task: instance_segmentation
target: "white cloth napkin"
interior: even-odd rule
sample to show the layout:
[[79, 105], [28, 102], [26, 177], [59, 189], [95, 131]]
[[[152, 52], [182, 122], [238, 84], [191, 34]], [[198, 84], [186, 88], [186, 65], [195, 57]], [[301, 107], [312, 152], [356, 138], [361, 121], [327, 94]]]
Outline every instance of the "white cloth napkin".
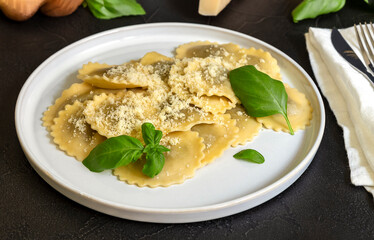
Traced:
[[[331, 108], [335, 115], [339, 124], [343, 129], [343, 134], [351, 171], [351, 180], [354, 185], [359, 186], [364, 186], [368, 191], [374, 195], [374, 88], [366, 78], [358, 72], [344, 59], [339, 55], [333, 46], [331, 40], [331, 29], [311, 28], [305, 36], [311, 64], [314, 74], [322, 92], [327, 99]], [[340, 32], [359, 57], [362, 57], [353, 27], [340, 30]]]

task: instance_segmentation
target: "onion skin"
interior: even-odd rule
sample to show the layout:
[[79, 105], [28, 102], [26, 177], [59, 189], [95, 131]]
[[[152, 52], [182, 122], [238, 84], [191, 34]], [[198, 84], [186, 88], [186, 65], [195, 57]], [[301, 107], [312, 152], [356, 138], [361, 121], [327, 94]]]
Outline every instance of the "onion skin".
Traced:
[[83, 0], [0, 0], [0, 8], [4, 15], [13, 20], [18, 21], [23, 21], [27, 20], [33, 16], [39, 9], [44, 14], [48, 16], [59, 17], [68, 15], [72, 13], [82, 4]]
[[78, 7], [82, 4], [83, 0], [48, 0], [42, 7], [41, 5], [40, 11], [47, 16], [56, 17], [64, 16], [72, 14]]

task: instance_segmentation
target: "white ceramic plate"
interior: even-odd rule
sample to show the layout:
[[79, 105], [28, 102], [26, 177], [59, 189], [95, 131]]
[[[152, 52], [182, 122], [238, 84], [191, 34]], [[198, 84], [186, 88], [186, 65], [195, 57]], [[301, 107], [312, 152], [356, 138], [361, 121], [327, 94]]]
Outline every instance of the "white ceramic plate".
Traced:
[[[104, 213], [123, 218], [142, 221], [172, 223], [202, 221], [231, 215], [254, 207], [272, 198], [287, 188], [301, 175], [311, 162], [319, 146], [324, 131], [325, 117], [324, 108], [319, 92], [311, 79], [300, 66], [279, 50], [255, 38], [229, 30], [203, 25], [176, 23], [161, 23], [131, 26], [116, 29], [93, 35], [68, 46], [49, 58], [35, 70], [26, 82], [19, 95], [16, 107], [16, 126], [19, 139], [25, 153], [31, 164], [41, 177], [62, 194], [83, 205]], [[108, 171], [101, 173], [92, 173], [79, 162], [58, 149], [42, 124], [41, 118], [44, 111], [58, 98], [62, 91], [78, 80], [75, 77], [79, 68], [89, 61], [113, 64], [118, 64], [142, 57], [147, 52], [156, 51], [172, 57], [175, 47], [183, 43], [198, 40], [208, 40], [223, 43], [232, 42], [245, 47], [261, 48], [269, 52], [278, 60], [284, 81], [306, 94], [314, 109], [312, 124], [305, 130], [296, 132], [294, 136], [287, 134], [264, 130], [250, 144], [225, 151], [224, 155], [211, 164], [197, 171], [195, 177], [182, 184], [169, 187], [152, 189], [133, 186], [120, 181]], [[234, 159], [232, 155], [244, 148], [254, 148], [265, 156], [266, 162], [260, 165]]]

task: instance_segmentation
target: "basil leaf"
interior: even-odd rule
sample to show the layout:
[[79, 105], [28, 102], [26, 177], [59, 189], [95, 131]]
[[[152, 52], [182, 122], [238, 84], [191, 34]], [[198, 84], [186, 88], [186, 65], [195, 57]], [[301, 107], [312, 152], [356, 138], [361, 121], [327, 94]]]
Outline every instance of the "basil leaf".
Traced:
[[154, 125], [150, 123], [143, 123], [142, 126], [142, 133], [145, 144], [146, 142], [146, 146], [144, 149], [144, 153], [146, 153], [146, 163], [143, 168], [143, 173], [148, 176], [152, 178], [160, 173], [163, 167], [165, 162], [165, 158], [163, 152], [169, 151], [171, 150], [159, 144], [162, 137], [162, 132], [155, 129]]
[[155, 144], [159, 144], [163, 134], [162, 135], [162, 131], [158, 130], [155, 130], [154, 143]]
[[165, 158], [163, 152], [169, 151], [171, 150], [159, 144], [162, 137], [162, 132], [158, 130], [150, 123], [142, 123], [142, 132], [144, 141], [146, 144], [145, 148], [138, 139], [126, 135], [110, 138], [101, 143], [94, 148], [86, 159], [84, 159], [83, 164], [90, 170], [94, 172], [100, 172], [107, 169], [113, 169], [122, 166], [128, 165], [129, 163], [137, 161], [145, 152], [146, 156], [146, 163], [143, 168], [143, 173], [149, 177], [153, 177], [161, 172], [165, 162]]
[[155, 145], [159, 144], [160, 141], [162, 137], [162, 132], [159, 130], [155, 130], [155, 128], [153, 124], [151, 123], [143, 123], [142, 126], [142, 135], [145, 143], [148, 145], [148, 144]]
[[129, 136], [124, 135], [121, 136], [110, 138], [101, 143], [97, 145], [83, 161], [82, 163], [91, 171], [96, 172], [100, 172], [107, 169], [113, 169], [122, 166], [126, 165], [139, 159], [143, 152], [144, 147], [141, 142], [137, 139]]
[[166, 152], [170, 151], [170, 149], [166, 147], [161, 145], [157, 145], [156, 147], [155, 145], [156, 150], [160, 152]]
[[141, 127], [142, 131], [142, 136], [145, 143], [146, 144], [154, 144], [155, 132], [155, 128], [153, 124], [149, 123], [143, 123]]
[[346, 1], [344, 0], [305, 0], [299, 4], [292, 12], [293, 21], [296, 23], [301, 20], [318, 17], [317, 16], [338, 11], [344, 7]]
[[170, 149], [164, 146], [160, 145], [146, 145], [143, 151], [145, 153], [147, 153], [153, 151], [165, 152], [170, 151]]
[[154, 146], [150, 145], [146, 145], [143, 151], [145, 153], [147, 153], [153, 150]]
[[240, 100], [245, 109], [247, 114], [254, 117], [264, 117], [279, 113], [285, 118], [291, 134], [293, 135], [294, 133], [287, 115], [287, 104], [288, 96], [285, 90], [285, 88], [282, 82], [273, 79], [264, 73], [260, 72], [253, 65], [248, 65], [230, 71], [229, 76], [232, 88], [235, 94]]
[[141, 5], [136, 2], [136, 0], [85, 0], [85, 4], [89, 7], [90, 10], [95, 17], [101, 19], [110, 19], [119, 17], [123, 16], [136, 15], [144, 15], [145, 12]]
[[147, 152], [146, 159], [146, 163], [143, 168], [142, 172], [146, 175], [152, 178], [160, 173], [163, 167], [165, 162], [165, 158], [162, 152], [161, 152], [154, 148], [151, 149], [151, 150]]
[[265, 162], [263, 155], [261, 155], [258, 151], [251, 149], [245, 149], [247, 150], [243, 150], [235, 154], [233, 157], [237, 159], [244, 160], [251, 162], [260, 164]]

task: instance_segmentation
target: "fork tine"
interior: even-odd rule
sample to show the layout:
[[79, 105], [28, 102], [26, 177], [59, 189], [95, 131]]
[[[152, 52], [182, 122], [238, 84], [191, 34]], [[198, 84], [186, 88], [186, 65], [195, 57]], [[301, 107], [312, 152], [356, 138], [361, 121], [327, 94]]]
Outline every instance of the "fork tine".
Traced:
[[358, 28], [356, 24], [354, 24], [354, 28], [355, 28], [356, 35], [359, 45], [360, 49], [365, 61], [366, 64], [368, 60], [368, 57], [366, 53], [365, 49], [363, 45], [363, 42], [362, 42]]
[[[362, 37], [360, 33], [361, 31], [362, 34], [364, 29], [362, 27], [361, 23], [359, 23], [360, 26], [360, 31], [358, 30], [359, 27], [356, 26], [356, 24], [354, 24], [354, 28], [355, 28], [356, 35], [359, 45], [362, 55], [364, 59], [365, 64], [371, 69], [370, 67], [371, 63], [368, 56], [366, 52], [366, 50], [364, 46], [364, 42], [365, 40], [366, 45], [368, 45], [366, 38], [363, 35]], [[364, 39], [364, 40], [363, 42], [362, 39]]]
[[[369, 33], [371, 41], [371, 45], [374, 49], [374, 37], [373, 39], [374, 31], [374, 27], [372, 22], [371, 21], [369, 25], [371, 26], [371, 32], [369, 29]], [[373, 58], [372, 60], [374, 60], [374, 55]]]
[[[374, 59], [374, 55], [372, 50], [372, 46], [374, 46], [374, 42], [371, 31], [370, 30], [368, 26], [368, 23], [367, 25], [365, 21], [365, 25], [367, 34], [368, 35], [364, 34], [366, 39], [369, 39], [370, 43], [370, 45], [366, 40], [367, 45], [366, 46], [368, 50], [370, 58], [370, 61], [373, 65]], [[371, 22], [371, 25], [373, 28], [372, 24]]]

